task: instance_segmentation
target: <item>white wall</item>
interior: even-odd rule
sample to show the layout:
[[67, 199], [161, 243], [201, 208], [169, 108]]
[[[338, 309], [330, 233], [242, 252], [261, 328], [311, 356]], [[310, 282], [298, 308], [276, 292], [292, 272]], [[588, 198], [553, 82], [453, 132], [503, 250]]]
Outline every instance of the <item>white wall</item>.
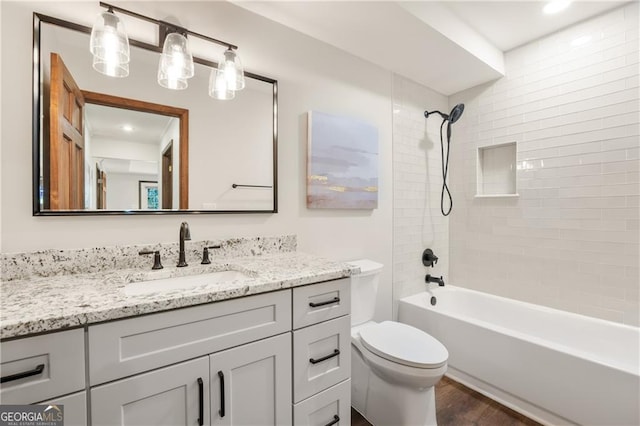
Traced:
[[[160, 19], [170, 16], [194, 31], [224, 39], [239, 45], [245, 69], [267, 75], [279, 80], [279, 139], [278, 144], [279, 214], [89, 217], [31, 217], [31, 76], [32, 10], [90, 25], [100, 9], [96, 2], [51, 3], [11, 2], [1, 1], [2, 95], [2, 121], [1, 138], [2, 157], [1, 184], [2, 251], [11, 252], [48, 248], [73, 248], [135, 243], [171, 242], [176, 240], [180, 221], [189, 220], [193, 239], [199, 239], [293, 233], [298, 234], [299, 250], [338, 259], [367, 257], [387, 265], [382, 278], [383, 285], [379, 297], [378, 318], [391, 317], [392, 213], [392, 150], [391, 73], [369, 63], [227, 3], [221, 2], [120, 2], [120, 6]], [[311, 110], [359, 117], [379, 127], [380, 161], [379, 208], [371, 211], [308, 210], [305, 205], [306, 113]]]
[[106, 208], [109, 210], [120, 210], [139, 209], [139, 181], [154, 181], [158, 176], [140, 174], [126, 173], [107, 173], [107, 192], [106, 196], [107, 204]]
[[[436, 110], [447, 111], [447, 97], [398, 75], [393, 76], [393, 166], [394, 170], [393, 273], [394, 301], [402, 297], [425, 291], [425, 273], [443, 277], [446, 283], [449, 279], [449, 246], [448, 219], [442, 216], [440, 209], [440, 193], [442, 182], [442, 174], [439, 132], [441, 118], [435, 115], [426, 120], [424, 116], [424, 110]], [[430, 247], [440, 259], [434, 268], [425, 268], [421, 262], [422, 251]]]
[[98, 158], [104, 158], [139, 161], [146, 162], [158, 162], [157, 156], [158, 144], [153, 144], [136, 142], [131, 140], [113, 139], [109, 137], [97, 136], [92, 136], [92, 156]]
[[[639, 141], [638, 2], [629, 5], [506, 53], [506, 76], [500, 80], [459, 93], [450, 98], [450, 106], [462, 101], [467, 105], [464, 115], [453, 127], [451, 178], [455, 204], [450, 223], [451, 281], [457, 285], [628, 324], [639, 325]], [[517, 187], [520, 197], [515, 199], [476, 199], [476, 148], [500, 143], [517, 142]], [[572, 40], [587, 35], [592, 41], [580, 46], [571, 46]]]

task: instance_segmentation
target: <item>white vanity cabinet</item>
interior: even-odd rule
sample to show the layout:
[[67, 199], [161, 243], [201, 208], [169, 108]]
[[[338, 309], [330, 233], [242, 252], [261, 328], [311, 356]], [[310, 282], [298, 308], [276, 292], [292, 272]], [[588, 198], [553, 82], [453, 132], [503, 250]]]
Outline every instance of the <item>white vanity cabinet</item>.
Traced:
[[86, 424], [87, 418], [86, 408], [85, 375], [84, 330], [76, 329], [1, 342], [0, 348], [0, 372], [3, 380], [0, 386], [0, 404], [64, 404], [65, 425], [73, 426]]
[[250, 343], [227, 350], [95, 387], [91, 389], [92, 403], [92, 426], [130, 426], [153, 425], [180, 426], [203, 425], [291, 425], [291, 333], [284, 334]]
[[92, 425], [105, 426], [171, 425], [250, 424], [253, 418], [260, 418], [260, 425], [291, 425], [291, 290], [269, 293], [90, 326], [88, 338], [91, 392], [91, 413]]
[[293, 386], [294, 422], [295, 426], [308, 425], [319, 426], [336, 425], [349, 426], [351, 421], [350, 416], [350, 384], [351, 364], [350, 311], [350, 286], [347, 278], [293, 289]]
[[0, 389], [0, 404], [52, 403], [64, 404], [66, 425], [118, 426], [164, 425], [213, 426], [254, 425], [266, 426], [309, 425], [350, 425], [350, 292], [347, 278], [282, 290], [90, 325], [77, 329], [3, 341], [1, 346], [3, 383]]

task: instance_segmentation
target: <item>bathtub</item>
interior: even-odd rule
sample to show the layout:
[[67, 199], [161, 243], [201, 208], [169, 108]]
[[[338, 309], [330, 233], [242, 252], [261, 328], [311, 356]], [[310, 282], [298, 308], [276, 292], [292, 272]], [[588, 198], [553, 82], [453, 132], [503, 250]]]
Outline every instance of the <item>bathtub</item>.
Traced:
[[[558, 425], [570, 424], [616, 426], [629, 426], [640, 425], [640, 329], [453, 286], [447, 286], [401, 299], [398, 308], [399, 321], [419, 328], [435, 337], [446, 346], [450, 354], [448, 376], [543, 424]], [[436, 306], [431, 305], [431, 296], [436, 296]]]

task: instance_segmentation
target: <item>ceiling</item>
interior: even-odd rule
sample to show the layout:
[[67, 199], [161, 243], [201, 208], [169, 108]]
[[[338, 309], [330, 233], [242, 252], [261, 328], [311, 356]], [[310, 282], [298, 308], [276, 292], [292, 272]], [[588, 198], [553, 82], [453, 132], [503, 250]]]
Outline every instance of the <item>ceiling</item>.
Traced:
[[452, 1], [445, 3], [459, 18], [482, 35], [495, 46], [505, 52], [512, 49], [604, 12], [622, 6], [627, 1], [578, 1], [571, 3], [565, 11], [552, 15], [546, 15], [541, 11], [545, 2], [535, 1]]
[[[173, 120], [178, 120], [174, 117], [94, 104], [85, 104], [85, 114], [86, 122], [94, 144], [116, 141], [153, 145], [157, 146], [158, 156], [160, 156], [160, 146], [163, 136]], [[109, 157], [103, 157], [92, 155], [93, 159], [99, 162], [101, 170], [109, 174], [114, 173], [144, 175], [158, 175], [158, 162], [126, 158], [132, 154], [128, 152], [120, 152], [121, 158]]]
[[253, 1], [235, 0], [237, 5], [418, 82], [446, 95], [454, 93], [500, 77], [504, 75], [504, 52], [619, 6], [629, 1], [596, 1], [576, 0], [564, 11], [554, 15], [545, 15], [542, 11], [544, 1], [280, 1]]
[[[157, 145], [159, 146], [165, 133], [174, 117], [138, 111], [99, 105], [95, 104], [86, 104], [85, 109], [87, 122], [90, 127], [91, 136], [95, 138], [110, 139], [115, 140]], [[126, 130], [125, 126], [129, 126], [130, 130]]]

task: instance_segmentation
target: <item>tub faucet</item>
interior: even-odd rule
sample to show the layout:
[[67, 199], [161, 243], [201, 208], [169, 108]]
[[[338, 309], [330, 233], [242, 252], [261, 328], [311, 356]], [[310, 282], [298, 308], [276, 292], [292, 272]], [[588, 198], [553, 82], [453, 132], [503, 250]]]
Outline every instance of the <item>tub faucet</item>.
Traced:
[[439, 286], [443, 286], [446, 284], [445, 283], [442, 276], [438, 277], [430, 276], [432, 275], [427, 274], [425, 277], [425, 282], [428, 283], [432, 283], [430, 282], [437, 283], [438, 283]]
[[188, 266], [185, 259], [185, 240], [191, 240], [189, 226], [187, 222], [182, 222], [180, 227], [179, 238], [179, 258], [178, 262], [177, 267], [184, 267]]

